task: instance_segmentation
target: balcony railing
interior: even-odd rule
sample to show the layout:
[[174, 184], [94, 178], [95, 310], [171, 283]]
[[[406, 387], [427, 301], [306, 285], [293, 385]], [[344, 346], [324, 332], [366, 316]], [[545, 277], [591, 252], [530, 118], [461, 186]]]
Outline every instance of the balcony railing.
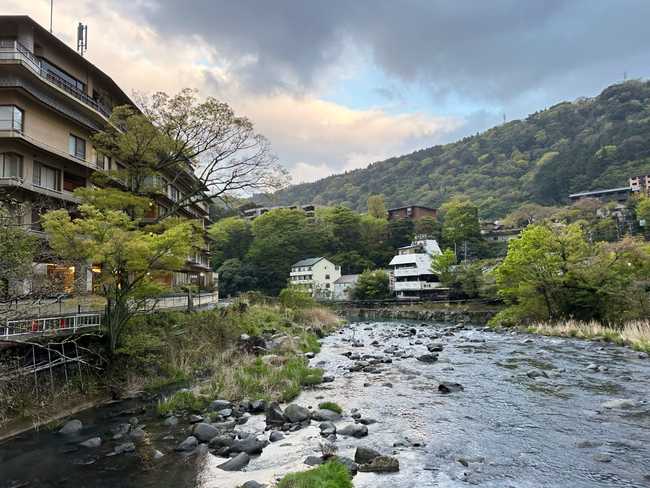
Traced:
[[81, 102], [105, 116], [109, 117], [111, 113], [110, 109], [101, 104], [76, 87], [43, 66], [41, 61], [35, 56], [24, 46], [20, 42], [12, 40], [0, 40], [0, 60], [17, 60], [41, 78], [53, 84]]

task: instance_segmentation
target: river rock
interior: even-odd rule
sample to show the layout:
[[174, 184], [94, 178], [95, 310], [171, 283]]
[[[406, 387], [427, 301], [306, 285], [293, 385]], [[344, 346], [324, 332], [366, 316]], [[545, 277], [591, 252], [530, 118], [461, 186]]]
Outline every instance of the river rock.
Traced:
[[202, 422], [204, 419], [204, 417], [200, 415], [192, 414], [188, 417], [189, 422], [192, 424], [199, 423], [197, 422]]
[[164, 458], [164, 453], [159, 450], [155, 449], [154, 448], [153, 455], [153, 459], [156, 460], [161, 459], [163, 456]]
[[313, 420], [320, 421], [334, 421], [340, 419], [341, 415], [331, 410], [323, 409], [319, 409], [314, 411], [311, 416]]
[[175, 427], [178, 423], [179, 421], [177, 417], [175, 416], [170, 416], [165, 419], [163, 423], [167, 426], [170, 427]]
[[219, 416], [226, 418], [231, 416], [233, 414], [233, 410], [229, 408], [225, 408], [225, 409], [220, 410], [217, 412]]
[[199, 440], [203, 442], [209, 442], [213, 438], [220, 434], [221, 430], [208, 423], [201, 422], [196, 424], [192, 430], [193, 435]]
[[326, 375], [322, 377], [322, 383], [329, 383], [334, 381], [335, 379], [335, 377], [330, 375]]
[[283, 425], [287, 420], [284, 415], [280, 407], [276, 402], [272, 402], [268, 407], [266, 411], [266, 425]]
[[639, 402], [635, 400], [631, 399], [612, 399], [602, 404], [601, 407], [605, 409], [628, 409], [635, 408], [639, 406]]
[[433, 343], [428, 345], [427, 346], [427, 350], [432, 353], [435, 352], [439, 352], [443, 351], [443, 344]]
[[364, 447], [357, 447], [355, 454], [354, 461], [358, 464], [365, 464], [382, 455], [377, 451], [373, 449]]
[[257, 413], [263, 413], [266, 409], [266, 401], [264, 400], [255, 400], [250, 403], [250, 407], [249, 411], [254, 414]]
[[236, 456], [228, 461], [218, 466], [221, 469], [225, 471], [238, 471], [243, 469], [250, 461], [250, 456], [243, 451]]
[[142, 428], [138, 427], [130, 432], [129, 436], [132, 440], [139, 441], [143, 439], [146, 435], [145, 431]]
[[279, 431], [272, 431], [269, 436], [269, 441], [272, 442], [276, 442], [284, 439], [285, 437], [283, 433]]
[[336, 433], [337, 429], [333, 422], [324, 422], [319, 425], [319, 427], [321, 435], [326, 437]]
[[529, 370], [526, 374], [527, 377], [534, 379], [539, 377], [548, 378], [548, 376], [544, 371], [536, 370]]
[[438, 361], [438, 355], [436, 354], [424, 354], [415, 358], [419, 361], [427, 363], [432, 363]]
[[598, 453], [593, 456], [594, 460], [598, 462], [607, 463], [611, 462], [614, 458], [612, 456], [606, 453]]
[[209, 404], [208, 409], [209, 411], [213, 411], [218, 412], [225, 409], [231, 409], [233, 404], [229, 401], [225, 400], [214, 400]]
[[307, 408], [300, 406], [296, 404], [289, 404], [284, 411], [284, 415], [289, 421], [293, 423], [297, 423], [302, 422], [311, 418], [311, 412]]
[[65, 423], [61, 429], [58, 432], [65, 435], [74, 434], [78, 433], [83, 427], [83, 425], [81, 421], [77, 419], [73, 419]]
[[348, 424], [343, 427], [338, 429], [337, 428], [337, 433], [341, 435], [354, 437], [359, 438], [364, 437], [368, 435], [368, 429], [366, 425], [360, 424]]
[[242, 486], [241, 484], [241, 488], [266, 488], [267, 486], [266, 484], [262, 484], [256, 481], [253, 480], [245, 482]]
[[309, 456], [302, 462], [305, 464], [309, 466], [315, 466], [320, 465], [324, 463], [324, 459], [320, 456], [315, 456], [311, 455], [313, 456]]
[[399, 462], [396, 458], [388, 456], [379, 456], [374, 458], [369, 462], [365, 464], [361, 464], [358, 469], [361, 472], [373, 472], [378, 473], [399, 472]]
[[180, 443], [175, 449], [177, 451], [191, 451], [195, 449], [198, 445], [199, 443], [197, 438], [193, 436], [188, 436], [185, 440]]
[[221, 434], [223, 435], [218, 435], [212, 438], [209, 442], [209, 447], [217, 449], [225, 447], [229, 449], [235, 441], [233, 435]]
[[463, 391], [464, 389], [462, 385], [458, 383], [448, 382], [444, 382], [438, 385], [438, 391], [443, 394], [448, 394], [452, 392], [454, 392]]
[[135, 450], [135, 444], [132, 442], [125, 442], [127, 443], [120, 444], [115, 447], [113, 451], [114, 454], [120, 454], [134, 452]]
[[79, 445], [83, 447], [90, 448], [97, 448], [101, 446], [102, 445], [102, 441], [101, 437], [94, 437], [80, 443]]
[[264, 440], [260, 440], [254, 437], [250, 437], [245, 439], [235, 440], [229, 448], [229, 452], [234, 453], [239, 453], [243, 452], [250, 455], [260, 454], [264, 448], [268, 445], [268, 441]]
[[339, 456], [337, 456], [333, 459], [335, 459], [340, 463], [344, 465], [348, 470], [350, 474], [350, 475], [354, 477], [357, 474], [358, 470], [358, 465], [352, 459], [345, 457]]

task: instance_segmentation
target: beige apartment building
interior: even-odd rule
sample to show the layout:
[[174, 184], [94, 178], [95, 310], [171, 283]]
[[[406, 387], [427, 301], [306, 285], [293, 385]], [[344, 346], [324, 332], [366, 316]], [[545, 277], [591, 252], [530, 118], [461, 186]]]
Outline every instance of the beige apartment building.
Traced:
[[[113, 106], [134, 103], [109, 76], [30, 18], [26, 16], [0, 16], [0, 192], [23, 205], [18, 217], [22, 225], [38, 235], [42, 235], [39, 220], [41, 214], [48, 209], [65, 207], [74, 208], [77, 201], [72, 192], [77, 188], [91, 185], [90, 178], [93, 172], [122, 168], [121, 164], [96, 152], [90, 141], [91, 134], [107, 125]], [[192, 283], [208, 289], [213, 285], [213, 276], [209, 261], [208, 245], [192, 253], [183, 269], [169, 275], [166, 281], [170, 287]], [[39, 272], [59, 278], [65, 288], [81, 283], [84, 291], [92, 291], [92, 276], [101, 270], [91, 265], [63, 266], [50, 262], [41, 262], [36, 265]], [[156, 207], [152, 208], [150, 217], [155, 217], [160, 210], [182, 197], [185, 184], [194, 177], [189, 166], [185, 174], [169, 175], [169, 179], [162, 179]], [[207, 205], [201, 202], [181, 211], [186, 217], [198, 219], [205, 225], [209, 223]]]

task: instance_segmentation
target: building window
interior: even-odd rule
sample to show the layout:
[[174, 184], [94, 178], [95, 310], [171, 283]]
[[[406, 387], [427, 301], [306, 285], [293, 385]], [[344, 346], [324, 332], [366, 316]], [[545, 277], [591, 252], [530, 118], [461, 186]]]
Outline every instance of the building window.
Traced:
[[79, 159], [86, 159], [86, 141], [83, 139], [74, 135], [70, 134], [69, 139], [69, 154]]
[[0, 153], [0, 177], [5, 178], [23, 178], [23, 159], [20, 155], [13, 153]]
[[111, 164], [110, 157], [100, 153], [97, 153], [97, 155], [96, 166], [100, 169], [104, 170], [108, 170], [111, 168]]
[[171, 200], [175, 202], [179, 200], [180, 193], [178, 189], [174, 186], [169, 184], [168, 189], [168, 195]]
[[326, 280], [329, 280], [330, 279], [330, 275], [328, 274], [326, 274], [325, 277]]
[[39, 187], [56, 191], [61, 191], [61, 171], [57, 169], [35, 162], [34, 165], [33, 184]]
[[22, 109], [12, 105], [7, 105], [3, 106], [0, 106], [0, 130], [23, 132], [24, 127], [23, 123], [24, 117], [24, 113]]

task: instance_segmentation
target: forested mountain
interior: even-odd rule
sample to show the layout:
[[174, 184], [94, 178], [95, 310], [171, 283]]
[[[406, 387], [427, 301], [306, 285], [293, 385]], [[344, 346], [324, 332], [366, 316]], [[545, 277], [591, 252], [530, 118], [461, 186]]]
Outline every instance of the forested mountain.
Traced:
[[[454, 195], [466, 195], [479, 205], [481, 217], [500, 217], [526, 201], [548, 205], [565, 203], [568, 193], [626, 185], [628, 176], [650, 172], [650, 82], [634, 80], [610, 86], [596, 97], [561, 103], [528, 116], [525, 120], [512, 121], [454, 143], [436, 146], [371, 164], [366, 168], [328, 177], [312, 183], [294, 185], [275, 194], [272, 199], [275, 204], [312, 203], [326, 205], [341, 203], [357, 210], [364, 210], [370, 194], [383, 194], [389, 207], [415, 203], [437, 207]], [[265, 197], [256, 200], [268, 202]]]

